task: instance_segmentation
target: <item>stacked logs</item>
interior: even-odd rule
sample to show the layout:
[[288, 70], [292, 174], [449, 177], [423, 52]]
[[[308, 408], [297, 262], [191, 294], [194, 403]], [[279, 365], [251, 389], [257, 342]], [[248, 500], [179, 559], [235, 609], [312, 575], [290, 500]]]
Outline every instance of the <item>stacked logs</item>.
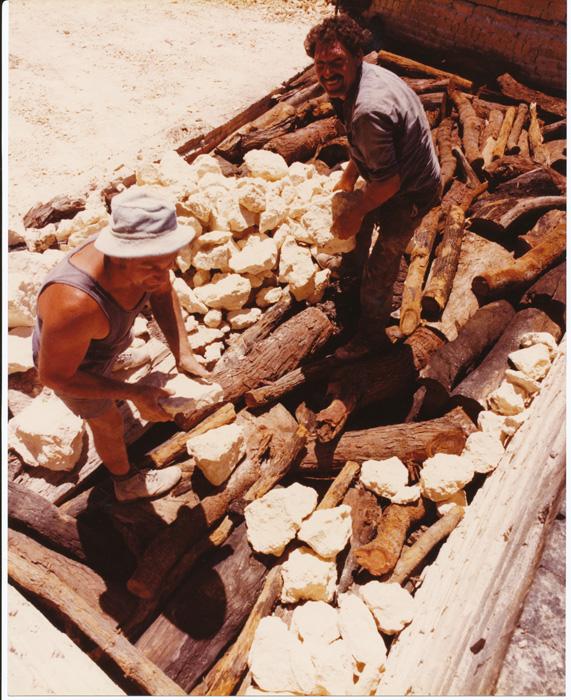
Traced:
[[[160, 467], [178, 462], [185, 476], [175, 492], [151, 504], [114, 504], [104, 480], [60, 504], [33, 493], [34, 481], [10, 484], [9, 512], [10, 538], [9, 575], [12, 581], [94, 643], [136, 690], [158, 695], [235, 693], [246, 674], [246, 659], [258, 620], [274, 611], [281, 584], [278, 565], [254, 554], [246, 539], [243, 508], [288, 478], [334, 479], [320, 507], [346, 503], [353, 508], [353, 533], [340, 570], [339, 593], [374, 577], [417, 586], [420, 563], [463, 517], [459, 508], [440, 519], [424, 498], [405, 506], [378, 499], [354, 481], [361, 462], [397, 457], [407, 465], [413, 484], [425, 459], [439, 453], [460, 454], [490, 394], [502, 383], [509, 356], [526, 333], [547, 331], [559, 342], [565, 323], [565, 146], [565, 109], [562, 101], [529, 89], [505, 75], [479, 93], [470, 81], [383, 51], [366, 57], [400, 73], [424, 103], [442, 169], [443, 200], [420, 223], [405, 255], [399, 289], [395, 286], [393, 338], [398, 340], [389, 351], [344, 364], [329, 354], [343, 335], [333, 334], [344, 321], [337, 307], [342, 301], [333, 283], [319, 309], [280, 301], [231, 345], [214, 369], [213, 378], [223, 387], [225, 404], [210, 408], [209, 414], [181, 417], [179, 431], [148, 451], [141, 461]], [[310, 67], [271, 98], [259, 101], [241, 118], [178, 150], [190, 163], [199, 153], [215, 151], [225, 173], [239, 173], [245, 152], [261, 148], [281, 154], [288, 163], [304, 159], [325, 173], [347, 159], [347, 142]], [[187, 438], [236, 420], [248, 428], [248, 454], [226, 483], [216, 489], [205, 483], [184, 454]], [[27, 225], [39, 228], [72, 210], [55, 202], [27, 215]], [[108, 543], [113, 543], [113, 567], [109, 564]], [[117, 184], [103, 193], [109, 198]]]

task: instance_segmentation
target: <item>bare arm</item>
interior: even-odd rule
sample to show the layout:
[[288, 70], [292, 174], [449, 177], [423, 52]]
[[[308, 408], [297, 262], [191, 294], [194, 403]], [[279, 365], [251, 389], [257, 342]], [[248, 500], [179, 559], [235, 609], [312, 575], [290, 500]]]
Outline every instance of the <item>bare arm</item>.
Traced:
[[352, 192], [359, 175], [358, 169], [353, 159], [350, 159], [342, 175], [334, 189], [335, 190], [340, 190], [348, 192]]

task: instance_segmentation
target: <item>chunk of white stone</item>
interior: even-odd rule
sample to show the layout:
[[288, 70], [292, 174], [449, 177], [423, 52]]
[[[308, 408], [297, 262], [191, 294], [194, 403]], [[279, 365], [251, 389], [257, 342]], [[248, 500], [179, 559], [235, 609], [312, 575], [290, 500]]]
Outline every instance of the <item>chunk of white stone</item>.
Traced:
[[531, 378], [523, 372], [518, 370], [508, 369], [505, 372], [505, 379], [509, 382], [521, 388], [523, 391], [532, 396], [538, 393], [541, 389], [539, 382]]
[[520, 347], [524, 348], [532, 346], [536, 344], [544, 344], [549, 350], [551, 359], [553, 360], [557, 354], [558, 350], [558, 346], [554, 337], [549, 332], [530, 332], [523, 335], [520, 340]]
[[243, 330], [251, 326], [258, 321], [262, 314], [260, 309], [254, 307], [249, 309], [244, 309], [228, 312], [227, 319], [233, 331], [234, 330]]
[[203, 379], [194, 379], [182, 373], [172, 375], [159, 371], [153, 371], [145, 378], [144, 382], [165, 389], [171, 393], [170, 397], [161, 399], [161, 405], [167, 413], [174, 417], [181, 412], [188, 413], [220, 402], [223, 398], [223, 391], [220, 385], [214, 382], [209, 382]]
[[252, 288], [252, 289], [256, 289], [262, 286], [265, 280], [263, 274], [253, 275], [248, 273], [248, 277], [250, 281]]
[[240, 206], [238, 195], [235, 191], [230, 191], [224, 196], [217, 198], [212, 210], [209, 222], [212, 228], [227, 228], [232, 231], [239, 233], [253, 225], [256, 221], [255, 216], [245, 208]]
[[8, 334], [8, 374], [19, 372], [26, 372], [34, 366], [33, 360], [32, 341], [32, 328], [28, 327], [12, 329]]
[[210, 271], [206, 270], [197, 270], [195, 274], [193, 275], [192, 280], [192, 284], [193, 288], [199, 287], [204, 285], [210, 282], [212, 275]]
[[353, 593], [347, 593], [339, 596], [339, 626], [342, 637], [347, 643], [355, 661], [361, 664], [371, 664], [379, 668], [386, 662], [387, 652], [385, 643], [378, 631], [376, 623], [372, 613], [362, 599]]
[[46, 393], [36, 397], [33, 401], [8, 423], [8, 443], [22, 458], [27, 465], [41, 467], [56, 471], [71, 471], [77, 463], [82, 453], [85, 428], [83, 419], [75, 415], [56, 395]]
[[410, 593], [398, 583], [372, 581], [359, 588], [359, 595], [374, 615], [379, 629], [386, 634], [396, 634], [412, 621], [415, 610], [414, 600]]
[[498, 436], [491, 433], [477, 431], [468, 436], [461, 456], [469, 458], [474, 466], [476, 472], [481, 473], [488, 473], [494, 470], [497, 466], [504, 453], [504, 448], [502, 443]]
[[315, 167], [306, 163], [295, 161], [289, 165], [288, 172], [288, 176], [293, 184], [297, 185], [312, 177], [315, 171]]
[[158, 168], [160, 180], [166, 186], [175, 186], [177, 191], [183, 192], [187, 191], [189, 187], [193, 187], [196, 181], [195, 174], [193, 170], [181, 155], [174, 150], [168, 150], [162, 156]]
[[185, 328], [188, 333], [191, 333], [199, 328], [200, 324], [196, 317], [192, 315], [187, 315], [184, 322]]
[[550, 351], [546, 345], [540, 344], [536, 344], [513, 352], [508, 355], [509, 361], [513, 364], [515, 368], [521, 371], [533, 380], [539, 380], [543, 379], [549, 370], [551, 364]]
[[293, 295], [298, 302], [308, 298], [313, 294], [315, 287], [315, 274], [318, 268], [315, 266], [309, 249], [299, 246], [292, 237], [288, 237], [284, 242], [281, 248], [279, 266], [279, 280], [288, 284]]
[[248, 662], [254, 681], [261, 690], [272, 692], [291, 692], [303, 694], [311, 694], [315, 684], [315, 673], [311, 661], [303, 651], [301, 643], [281, 619], [273, 616], [262, 618], [258, 624], [248, 656]]
[[281, 287], [263, 287], [256, 295], [255, 302], [257, 307], [265, 308], [278, 302], [282, 299], [283, 292]]
[[478, 413], [477, 425], [480, 431], [496, 435], [505, 446], [507, 439], [514, 432], [506, 425], [507, 416], [503, 416], [490, 410], [485, 410]]
[[379, 668], [374, 664], [367, 664], [358, 676], [358, 679], [349, 695], [366, 696], [374, 695], [377, 688], [380, 682], [384, 667]]
[[338, 612], [334, 607], [322, 601], [308, 601], [295, 607], [290, 624], [290, 630], [296, 634], [302, 642], [320, 642], [325, 644], [329, 644], [340, 637], [340, 631], [338, 621]]
[[210, 309], [205, 315], [203, 319], [204, 325], [210, 328], [219, 328], [222, 322], [223, 317], [221, 311], [217, 309]]
[[420, 497], [420, 487], [418, 484], [414, 484], [410, 486], [405, 486], [400, 489], [391, 497], [389, 499], [392, 503], [404, 505], [405, 504], [416, 502]]
[[317, 510], [303, 522], [297, 534], [298, 539], [306, 543], [320, 556], [326, 559], [331, 559], [344, 549], [351, 535], [352, 529], [351, 507], [347, 505], [341, 505], [334, 508]]
[[309, 652], [309, 658], [315, 670], [315, 683], [313, 694], [320, 695], [347, 696], [353, 688], [354, 663], [347, 644], [343, 639], [339, 639], [328, 645], [322, 642], [314, 642], [303, 645], [304, 651]]
[[359, 479], [364, 486], [378, 495], [389, 499], [406, 486], [407, 486], [409, 476], [407, 468], [398, 457], [393, 457], [383, 460], [366, 460], [362, 465]]
[[295, 483], [286, 488], [274, 488], [261, 498], [255, 500], [246, 506], [244, 513], [247, 529], [247, 538], [254, 550], [266, 554], [281, 555], [287, 545], [295, 536], [301, 524], [302, 520], [314, 510], [317, 503], [317, 494], [314, 489]]
[[246, 273], [255, 275], [274, 268], [277, 262], [278, 254], [278, 249], [274, 240], [266, 235], [260, 234], [252, 234], [247, 239], [245, 244], [242, 249], [233, 253], [229, 261], [229, 267], [232, 271], [243, 274]]
[[467, 501], [466, 492], [462, 489], [454, 494], [448, 499], [436, 503], [436, 509], [439, 515], [443, 516], [458, 506], [464, 509], [468, 506]]
[[253, 177], [259, 177], [264, 180], [273, 181], [277, 181], [288, 174], [288, 166], [284, 158], [280, 155], [270, 151], [254, 149], [247, 152], [244, 156], [244, 161], [249, 171]]
[[278, 196], [268, 194], [266, 201], [266, 208], [260, 215], [259, 224], [258, 224], [260, 233], [272, 231], [278, 228], [284, 221], [287, 215], [287, 207], [283, 199]]
[[329, 603], [335, 594], [337, 579], [337, 571], [335, 561], [321, 558], [309, 548], [301, 547], [290, 554], [287, 560], [282, 566], [281, 571], [283, 582], [281, 597], [282, 603], [294, 603], [306, 600], [322, 600]]
[[49, 249], [42, 253], [37, 252], [17, 251], [9, 253], [8, 262], [8, 327], [33, 326], [35, 320], [37, 295], [45, 277], [52, 268], [65, 257], [65, 253], [59, 250]]
[[207, 346], [204, 351], [204, 359], [208, 364], [216, 362], [220, 359], [224, 351], [225, 347], [223, 342], [214, 342]]
[[[239, 251], [234, 241], [230, 239], [219, 245], [210, 245], [206, 243], [203, 236], [197, 242], [198, 247], [194, 253], [192, 260], [194, 267], [198, 270], [216, 270], [229, 271], [229, 259]], [[231, 237], [231, 232], [223, 232], [228, 233]]]
[[424, 461], [420, 476], [419, 484], [423, 495], [434, 501], [445, 500], [461, 489], [473, 479], [475, 468], [471, 461], [463, 456], [438, 453]]
[[200, 287], [195, 290], [195, 294], [202, 303], [211, 308], [222, 309], [231, 311], [241, 309], [247, 301], [251, 291], [251, 283], [247, 278], [235, 273], [231, 273], [215, 277], [217, 281], [213, 281]]
[[190, 165], [190, 167], [195, 174], [197, 179], [199, 180], [209, 173], [213, 173], [218, 175], [222, 175], [220, 164], [213, 156], [206, 154], [200, 154]]
[[267, 189], [266, 182], [260, 178], [240, 178], [237, 184], [237, 194], [239, 203], [246, 209], [254, 213], [259, 213], [265, 210], [266, 206], [266, 193]]
[[148, 333], [148, 321], [144, 316], [140, 315], [136, 317], [136, 318], [131, 331], [133, 336], [139, 337]]
[[201, 435], [190, 438], [185, 445], [190, 456], [194, 457], [197, 465], [209, 482], [216, 486], [222, 484], [230, 475], [245, 453], [245, 444], [243, 431], [236, 423], [212, 429]]
[[220, 340], [224, 337], [224, 333], [219, 328], [210, 328], [203, 326], [198, 326], [196, 330], [188, 334], [188, 340], [192, 350], [201, 350], [212, 343]]
[[177, 203], [177, 215], [193, 216], [203, 225], [207, 224], [210, 218], [212, 208], [211, 204], [204, 194], [203, 192], [197, 191], [190, 194], [185, 198], [181, 202]]
[[495, 412], [502, 415], [514, 415], [521, 412], [525, 409], [528, 394], [519, 387], [505, 380], [504, 380], [497, 389], [488, 396], [487, 401], [488, 407]]
[[332, 219], [331, 210], [321, 207], [309, 207], [307, 212], [301, 217], [301, 224], [305, 228], [313, 243], [317, 246], [318, 252], [333, 255], [331, 254], [346, 253], [352, 251], [356, 245], [356, 237], [352, 237], [345, 239], [337, 238], [332, 231]]
[[182, 307], [192, 314], [194, 313], [205, 314], [208, 310], [208, 308], [197, 295], [183, 279], [179, 277], [171, 276], [172, 286], [178, 297], [180, 303]]
[[314, 289], [307, 301], [311, 304], [316, 304], [321, 301], [328, 286], [331, 274], [331, 269], [321, 269], [316, 272], [314, 276]]

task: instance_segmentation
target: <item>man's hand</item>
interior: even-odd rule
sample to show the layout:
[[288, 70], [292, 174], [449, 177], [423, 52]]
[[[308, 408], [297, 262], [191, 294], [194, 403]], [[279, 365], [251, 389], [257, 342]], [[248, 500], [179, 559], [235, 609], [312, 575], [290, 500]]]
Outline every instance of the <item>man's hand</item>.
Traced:
[[136, 386], [136, 394], [132, 399], [143, 419], [150, 422], [162, 422], [171, 421], [172, 417], [161, 407], [160, 400], [168, 398], [172, 396], [174, 392], [161, 388], [139, 382], [133, 385], [134, 389]]
[[182, 356], [177, 366], [178, 372], [183, 372], [187, 374], [194, 375], [200, 377], [208, 377], [210, 373], [203, 367], [200, 364], [192, 355], [188, 356]]
[[343, 172], [339, 180], [333, 189], [333, 191], [353, 192], [359, 173], [356, 165], [351, 159]]

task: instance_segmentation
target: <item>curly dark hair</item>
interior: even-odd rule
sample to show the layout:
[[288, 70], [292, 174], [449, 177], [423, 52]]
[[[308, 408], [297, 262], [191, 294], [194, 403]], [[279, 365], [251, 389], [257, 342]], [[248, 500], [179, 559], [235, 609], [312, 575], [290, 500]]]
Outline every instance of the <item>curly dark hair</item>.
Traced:
[[353, 56], [358, 56], [363, 54], [366, 46], [371, 38], [370, 32], [362, 27], [353, 19], [345, 14], [338, 14], [340, 15], [328, 17], [312, 28], [307, 35], [304, 43], [304, 47], [308, 55], [313, 59], [317, 44], [328, 45], [338, 40]]

